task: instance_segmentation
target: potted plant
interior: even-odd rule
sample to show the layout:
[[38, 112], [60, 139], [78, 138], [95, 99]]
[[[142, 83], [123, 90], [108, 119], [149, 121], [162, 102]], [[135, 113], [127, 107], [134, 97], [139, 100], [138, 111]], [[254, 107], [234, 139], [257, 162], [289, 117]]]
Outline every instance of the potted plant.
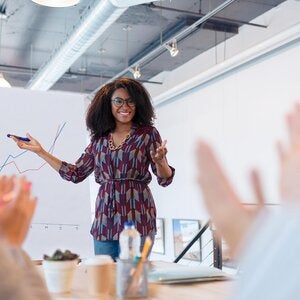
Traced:
[[61, 293], [70, 292], [71, 290], [74, 272], [78, 263], [79, 259], [79, 255], [71, 252], [72, 251], [67, 250], [63, 252], [58, 248], [51, 256], [44, 255], [43, 260], [43, 267], [45, 275], [47, 286], [50, 292], [57, 293]]

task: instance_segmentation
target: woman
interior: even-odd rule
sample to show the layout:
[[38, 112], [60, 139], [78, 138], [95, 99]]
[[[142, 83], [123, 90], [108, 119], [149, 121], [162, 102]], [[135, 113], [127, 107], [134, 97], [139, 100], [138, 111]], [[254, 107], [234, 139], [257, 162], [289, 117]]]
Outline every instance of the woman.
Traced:
[[151, 180], [149, 165], [161, 186], [168, 186], [172, 181], [175, 169], [169, 166], [166, 157], [166, 141], [162, 142], [158, 130], [153, 126], [154, 110], [148, 93], [141, 83], [132, 79], [122, 78], [109, 83], [100, 89], [91, 103], [86, 116], [86, 123], [91, 135], [91, 142], [74, 165], [62, 161], [45, 151], [38, 141], [28, 134], [29, 142], [21, 141], [13, 137], [20, 148], [33, 151], [50, 164], [60, 174], [63, 179], [77, 183], [85, 179], [94, 171], [96, 182], [100, 184], [99, 190], [96, 201], [95, 218], [91, 229], [91, 233], [94, 239], [94, 246], [95, 254], [109, 254], [115, 259], [119, 253], [119, 235], [126, 221], [132, 220], [141, 235], [141, 248], [147, 235], [153, 239], [156, 232], [156, 210], [153, 198], [148, 185]]

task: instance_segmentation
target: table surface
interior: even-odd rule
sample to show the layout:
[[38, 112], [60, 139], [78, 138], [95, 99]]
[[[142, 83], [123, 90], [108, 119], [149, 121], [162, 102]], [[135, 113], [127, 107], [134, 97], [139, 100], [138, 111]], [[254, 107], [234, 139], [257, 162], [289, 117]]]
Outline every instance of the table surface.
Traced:
[[[228, 296], [233, 283], [233, 281], [227, 281], [217, 281], [186, 284], [173, 284], [173, 285], [149, 283], [148, 296], [147, 298], [133, 298], [136, 299], [167, 300], [171, 299], [174, 300], [180, 300], [184, 299], [195, 300], [203, 299], [208, 300], [223, 300]], [[88, 296], [86, 267], [82, 265], [79, 265], [76, 270], [74, 275], [72, 291], [70, 293], [60, 294], [51, 293], [53, 300], [76, 299], [94, 300], [99, 299], [112, 300], [118, 298], [115, 294], [114, 286], [109, 295], [98, 297]], [[43, 269], [39, 268], [42, 274], [43, 276]]]

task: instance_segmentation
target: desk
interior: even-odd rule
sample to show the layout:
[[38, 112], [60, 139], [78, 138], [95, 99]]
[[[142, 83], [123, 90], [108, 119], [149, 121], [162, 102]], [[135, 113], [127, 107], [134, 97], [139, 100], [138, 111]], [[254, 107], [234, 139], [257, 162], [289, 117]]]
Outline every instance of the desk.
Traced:
[[[232, 281], [215, 281], [213, 282], [207, 282], [191, 284], [186, 284], [168, 285], [149, 283], [149, 292], [147, 298], [140, 298], [139, 299], [162, 300], [180, 300], [184, 299], [193, 300], [199, 299], [210, 300], [223, 300], [229, 293], [229, 291], [233, 283]], [[87, 288], [87, 278], [85, 266], [82, 265], [77, 267], [74, 277], [73, 284], [73, 288], [71, 293], [61, 294], [52, 294], [53, 300], [77, 299], [90, 300], [113, 300], [119, 298], [114, 293], [114, 291], [104, 299], [103, 298], [89, 296]], [[130, 298], [136, 300], [139, 298]], [[40, 270], [43, 274], [41, 267]]]

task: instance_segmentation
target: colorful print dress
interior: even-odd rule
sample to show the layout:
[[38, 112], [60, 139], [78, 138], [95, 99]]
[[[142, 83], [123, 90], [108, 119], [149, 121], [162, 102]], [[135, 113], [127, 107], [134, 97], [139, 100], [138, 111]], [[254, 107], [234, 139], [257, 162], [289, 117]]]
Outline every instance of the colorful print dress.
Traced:
[[133, 220], [137, 229], [143, 237], [151, 233], [156, 233], [156, 209], [153, 197], [148, 185], [152, 178], [149, 168], [151, 164], [152, 171], [157, 177], [158, 184], [165, 187], [172, 182], [176, 170], [172, 166], [172, 176], [169, 178], [162, 178], [158, 177], [156, 167], [151, 158], [150, 151], [156, 149], [161, 143], [161, 138], [159, 133], [155, 127], [151, 126], [140, 127], [134, 126], [131, 130], [130, 135], [120, 149], [112, 150], [109, 147], [109, 135], [104, 136], [97, 139], [92, 138], [90, 143], [81, 156], [74, 165], [69, 163], [63, 162], [59, 172], [63, 179], [77, 183], [82, 181], [94, 171], [95, 181], [100, 184], [95, 206], [95, 218], [91, 229], [91, 233], [96, 240], [118, 240], [125, 221]]

